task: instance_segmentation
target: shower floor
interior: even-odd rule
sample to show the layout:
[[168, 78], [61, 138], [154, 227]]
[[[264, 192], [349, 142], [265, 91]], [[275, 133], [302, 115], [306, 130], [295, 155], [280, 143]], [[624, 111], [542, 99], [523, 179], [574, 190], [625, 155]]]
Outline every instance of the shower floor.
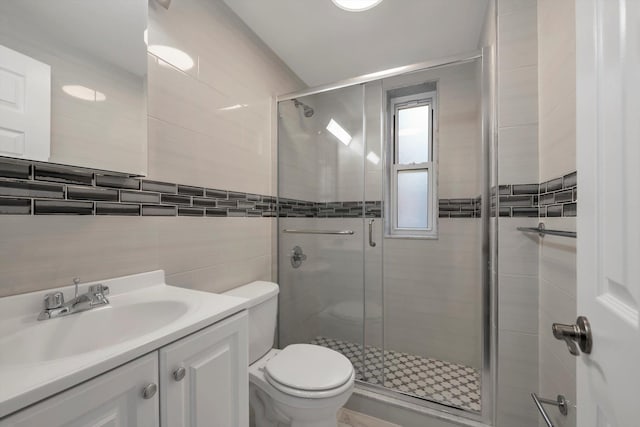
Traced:
[[480, 375], [476, 369], [463, 365], [409, 354], [390, 350], [384, 351], [384, 384], [382, 384], [383, 364], [383, 349], [371, 346], [366, 346], [366, 361], [363, 367], [362, 354], [362, 345], [354, 343], [318, 336], [311, 343], [332, 349], [341, 353], [350, 359], [356, 370], [356, 379], [379, 385], [413, 396], [464, 409], [478, 412], [481, 410]]

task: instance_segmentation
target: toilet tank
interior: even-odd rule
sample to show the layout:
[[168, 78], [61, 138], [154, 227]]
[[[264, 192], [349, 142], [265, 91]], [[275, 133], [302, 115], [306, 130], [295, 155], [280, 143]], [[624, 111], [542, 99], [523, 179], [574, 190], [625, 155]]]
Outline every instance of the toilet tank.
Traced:
[[278, 284], [264, 281], [256, 281], [248, 284], [235, 288], [224, 293], [226, 295], [248, 299], [250, 302], [248, 308], [249, 332], [249, 363], [252, 364], [269, 351], [273, 346], [276, 329], [277, 319], [277, 297], [279, 290]]

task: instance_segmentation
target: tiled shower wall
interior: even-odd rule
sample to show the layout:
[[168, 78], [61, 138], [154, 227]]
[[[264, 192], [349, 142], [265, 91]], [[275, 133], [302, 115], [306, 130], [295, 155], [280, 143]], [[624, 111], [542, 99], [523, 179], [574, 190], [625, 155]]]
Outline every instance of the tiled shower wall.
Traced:
[[[539, 168], [541, 180], [546, 180], [576, 168], [576, 135], [575, 122], [576, 118], [575, 0], [538, 0], [537, 11], [538, 18], [539, 104]], [[565, 344], [553, 338], [550, 327], [553, 322], [573, 323], [577, 317], [576, 306], [576, 239], [548, 236], [540, 241], [539, 258], [539, 389], [541, 396], [552, 397], [563, 393], [571, 402], [576, 402], [576, 359], [567, 352]], [[544, 221], [548, 228], [576, 231], [576, 218], [551, 218], [548, 213]], [[560, 427], [576, 427], [575, 410], [570, 409], [568, 416], [564, 417], [553, 407], [549, 411], [555, 426]]]
[[[499, 217], [498, 228], [498, 355], [497, 427], [533, 427], [538, 425], [538, 414], [529, 394], [538, 390], [538, 235], [517, 231], [518, 226], [537, 226], [538, 214], [530, 217]], [[541, 183], [538, 172], [538, 72], [537, 17], [536, 0], [497, 0], [498, 106], [498, 185]], [[564, 171], [553, 177], [561, 176], [570, 171]]]
[[[173, 2], [168, 12], [150, 1], [150, 42], [170, 45], [185, 51], [196, 61], [197, 67], [185, 72], [180, 71], [158, 58], [149, 56], [148, 110], [149, 114], [149, 179], [211, 189], [221, 189], [267, 196], [273, 195], [275, 114], [272, 107], [275, 95], [300, 89], [304, 86], [295, 76], [228, 8], [221, 0], [182, 0]], [[166, 269], [169, 282], [198, 289], [220, 291], [257, 279], [272, 279], [272, 234], [273, 218], [225, 218], [89, 216], [7, 216], [0, 217], [0, 296], [65, 285], [75, 276], [87, 281], [156, 269]], [[245, 108], [219, 111], [219, 107], [247, 104]]]
[[[535, 391], [552, 398], [561, 393], [575, 403], [575, 359], [565, 350], [565, 345], [551, 337], [551, 322], [571, 323], [576, 317], [575, 298], [575, 239], [552, 236], [541, 238], [534, 234], [525, 234], [516, 230], [516, 226], [535, 226], [542, 220], [547, 228], [574, 231], [577, 199], [575, 152], [575, 19], [574, 0], [498, 0], [499, 112], [499, 184], [504, 185], [515, 182], [541, 182], [538, 192], [539, 217], [523, 218], [501, 218], [499, 224], [499, 299], [498, 426], [532, 426], [544, 425], [528, 393]], [[575, 414], [571, 409], [568, 418], [549, 408], [554, 424], [560, 426], [575, 426]], [[517, 209], [502, 203], [500, 209]]]

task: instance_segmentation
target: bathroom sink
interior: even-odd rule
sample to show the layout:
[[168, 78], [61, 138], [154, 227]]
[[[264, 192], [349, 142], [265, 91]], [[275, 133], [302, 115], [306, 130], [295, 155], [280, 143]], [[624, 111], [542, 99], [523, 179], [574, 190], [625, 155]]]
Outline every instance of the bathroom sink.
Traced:
[[[110, 287], [109, 304], [55, 318], [37, 320], [43, 309], [45, 294], [61, 291], [69, 301], [74, 295], [74, 286], [0, 298], [0, 377], [2, 381], [0, 388], [0, 419], [11, 413], [131, 361], [244, 310], [249, 302], [245, 299], [166, 285], [163, 270], [105, 280], [98, 283]], [[79, 295], [85, 293], [95, 282], [79, 285]]]
[[[148, 334], [169, 324], [187, 313], [189, 307], [185, 302], [162, 300], [156, 301], [107, 306], [59, 318], [37, 322], [6, 337], [0, 338], [0, 348], [9, 350], [0, 352], [0, 365], [10, 365], [46, 362], [99, 350]], [[10, 351], [17, 348], [21, 351]]]

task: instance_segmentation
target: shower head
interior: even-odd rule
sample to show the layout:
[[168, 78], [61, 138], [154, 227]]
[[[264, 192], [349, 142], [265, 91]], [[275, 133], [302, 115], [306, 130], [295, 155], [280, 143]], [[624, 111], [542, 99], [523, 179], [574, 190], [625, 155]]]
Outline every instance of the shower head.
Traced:
[[314, 109], [296, 99], [293, 99], [295, 107], [298, 108], [298, 107], [302, 107], [304, 116], [308, 118], [314, 116]]

